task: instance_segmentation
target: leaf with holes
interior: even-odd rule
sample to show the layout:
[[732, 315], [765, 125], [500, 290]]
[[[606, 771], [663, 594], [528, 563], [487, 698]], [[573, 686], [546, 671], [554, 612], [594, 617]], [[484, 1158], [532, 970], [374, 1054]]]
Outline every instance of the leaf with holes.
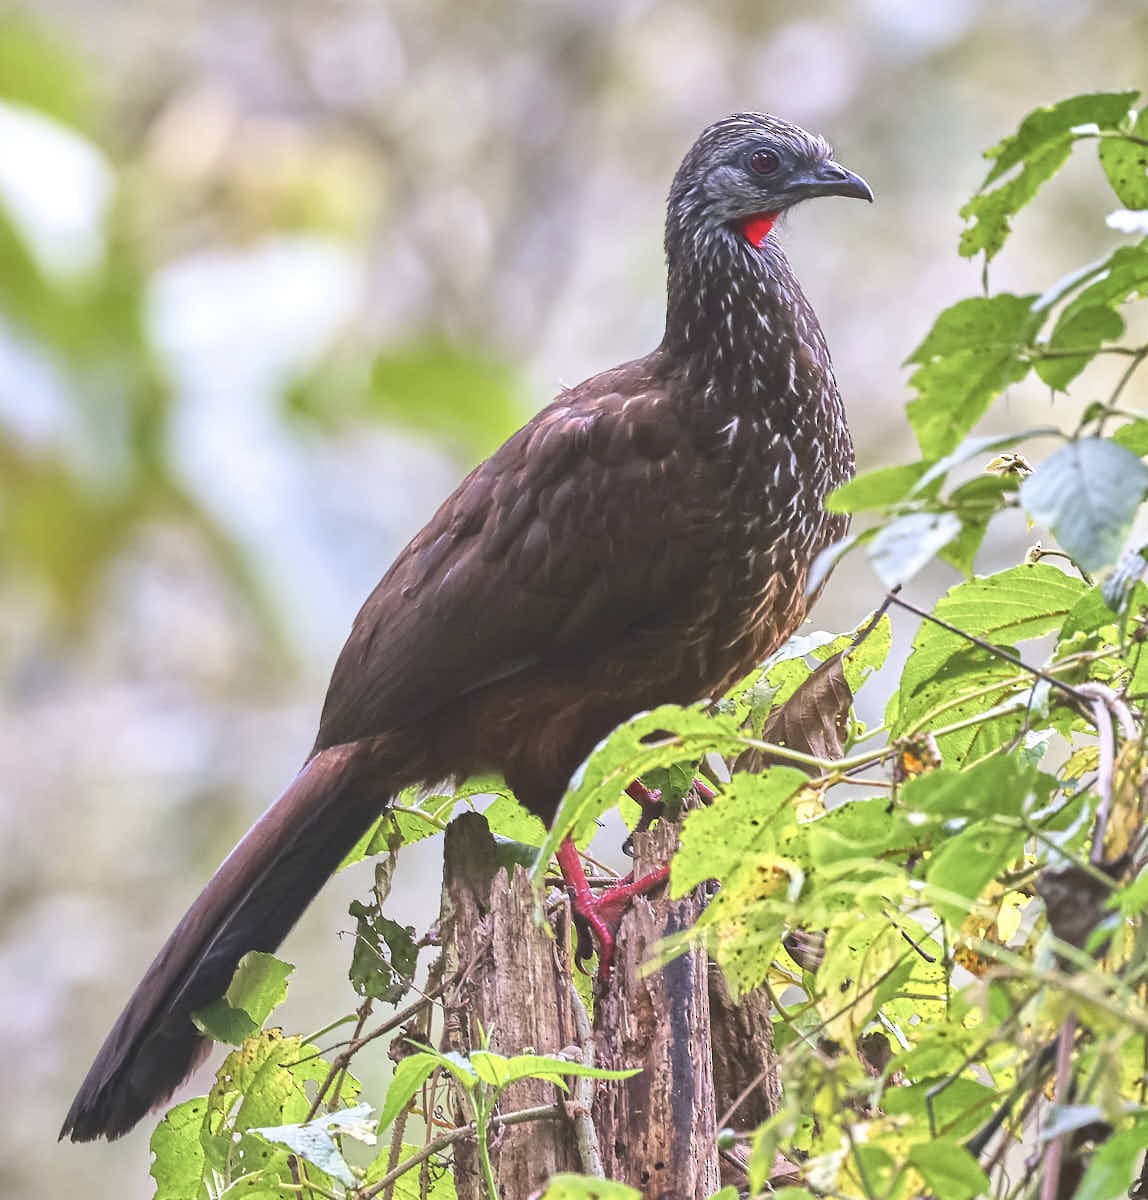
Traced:
[[1128, 209], [1139, 210], [1148, 209], [1148, 143], [1148, 109], [1142, 109], [1128, 132], [1141, 141], [1134, 141], [1129, 138], [1111, 137], [1100, 140], [1098, 153], [1100, 162], [1117, 197]]

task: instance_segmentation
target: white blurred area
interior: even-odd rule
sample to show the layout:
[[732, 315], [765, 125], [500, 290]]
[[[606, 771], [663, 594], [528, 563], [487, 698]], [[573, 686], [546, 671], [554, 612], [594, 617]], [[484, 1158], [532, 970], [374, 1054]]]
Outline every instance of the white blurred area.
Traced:
[[[535, 408], [561, 386], [646, 351], [661, 337], [663, 200], [677, 162], [703, 124], [736, 109], [770, 110], [828, 135], [840, 159], [873, 184], [875, 206], [823, 200], [798, 210], [781, 233], [826, 329], [864, 468], [914, 458], [901, 364], [942, 307], [980, 288], [980, 266], [957, 258], [958, 209], [983, 176], [980, 154], [1032, 108], [1072, 93], [1148, 85], [1148, 9], [1138, 0], [843, 0], [806, 4], [613, 0], [570, 2], [174, 0], [158, 5], [40, 0], [26, 10], [80, 48], [112, 118], [111, 152], [19, 106], [0, 105], [0, 193], [48, 272], [82, 271], [109, 249], [99, 241], [115, 170], [143, 202], [152, 269], [147, 318], [159, 361], [178, 398], [170, 449], [181, 483], [228, 530], [271, 595], [292, 667], [271, 669], [249, 650], [253, 630], [208, 571], [201, 548], [159, 525], [109, 573], [83, 639], [59, 638], [34, 591], [0, 588], [0, 846], [0, 1022], [11, 1105], [0, 1132], [0, 1195], [148, 1196], [146, 1125], [114, 1148], [51, 1147], [71, 1093], [135, 979], [217, 861], [296, 770], [312, 739], [327, 673], [358, 605], [396, 553], [471, 463], [412, 430], [375, 424], [323, 433], [285, 418], [282, 390], [350, 332], [385, 343], [430, 330], [486, 347], [517, 365]], [[993, 287], [1036, 291], [1125, 238], [1087, 149], [1027, 214], [990, 274]], [[54, 444], [94, 476], [106, 468], [99, 438], [62, 401], [60, 373], [0, 321], [0, 422], [32, 444]], [[364, 872], [330, 885], [283, 950], [298, 964], [287, 1020], [302, 1030], [354, 1004], [346, 978], [346, 899], [369, 885]], [[813, 619], [818, 628], [846, 630], [880, 601], [880, 587], [860, 557], [840, 566]], [[429, 842], [404, 857], [390, 915], [424, 929], [438, 909], [435, 846]], [[1085, 376], [1070, 403], [1019, 387], [992, 411], [984, 432], [1069, 420], [1098, 392]], [[1033, 537], [1020, 518], [1001, 521], [981, 560], [986, 570], [1019, 561]], [[928, 602], [957, 578], [939, 566], [913, 584], [913, 597]], [[301, 222], [283, 198], [300, 195], [323, 217]], [[879, 720], [883, 683], [871, 682], [864, 716]], [[902, 654], [913, 626], [896, 622]], [[1143, 382], [1125, 400], [1144, 404]]]

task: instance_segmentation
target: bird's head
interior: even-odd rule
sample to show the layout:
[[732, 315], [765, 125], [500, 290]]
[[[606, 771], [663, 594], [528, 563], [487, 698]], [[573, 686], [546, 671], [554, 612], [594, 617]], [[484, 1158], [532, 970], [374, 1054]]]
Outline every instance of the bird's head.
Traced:
[[696, 239], [712, 231], [727, 230], [760, 248], [778, 216], [801, 201], [818, 196], [841, 196], [872, 200], [873, 194], [865, 180], [833, 160], [828, 142], [776, 117], [742, 112], [724, 119], [706, 128], [683, 160], [670, 189], [667, 240]]

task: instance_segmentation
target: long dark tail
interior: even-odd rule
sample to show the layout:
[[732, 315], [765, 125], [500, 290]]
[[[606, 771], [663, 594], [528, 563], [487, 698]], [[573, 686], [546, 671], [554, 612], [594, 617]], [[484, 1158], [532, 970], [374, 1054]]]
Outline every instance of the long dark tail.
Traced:
[[397, 764], [382, 740], [339, 746], [318, 753], [230, 853], [153, 960], [98, 1053], [66, 1116], [60, 1135], [76, 1141], [119, 1137], [135, 1125], [147, 1112], [166, 1099], [204, 1057], [210, 1046], [193, 1025], [190, 1014], [225, 993], [239, 959], [250, 950], [273, 952], [345, 855], [388, 803], [396, 782], [387, 768]]

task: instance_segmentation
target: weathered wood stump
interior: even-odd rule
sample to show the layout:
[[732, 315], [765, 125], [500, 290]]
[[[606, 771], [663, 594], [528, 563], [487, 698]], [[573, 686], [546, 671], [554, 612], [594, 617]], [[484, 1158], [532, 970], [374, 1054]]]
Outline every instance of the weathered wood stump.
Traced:
[[[660, 969], [643, 971], [658, 941], [691, 927], [704, 907], [704, 891], [671, 902], [663, 890], [636, 900], [621, 919], [613, 978], [595, 1005], [592, 1038], [572, 985], [569, 947], [534, 922], [534, 899], [524, 869], [501, 869], [484, 818], [468, 813], [451, 824], [446, 835], [442, 920], [444, 978], [459, 978], [447, 1002], [444, 1047], [465, 1054], [481, 1045], [482, 1031], [499, 1053], [593, 1054], [597, 1066], [640, 1069], [640, 1074], [625, 1081], [604, 1081], [563, 1094], [551, 1084], [533, 1080], [514, 1084], [502, 1095], [502, 1113], [554, 1104], [556, 1117], [500, 1129], [491, 1148], [501, 1200], [532, 1200], [556, 1172], [603, 1173], [607, 1178], [630, 1184], [651, 1200], [701, 1200], [726, 1182], [739, 1182], [736, 1168], [719, 1161], [717, 1125], [737, 1103], [731, 1126], [749, 1130], [777, 1108], [769, 1003], [755, 993], [735, 1006], [719, 973], [696, 946]], [[640, 875], [668, 861], [677, 843], [677, 827], [666, 822], [635, 839], [635, 870]], [[458, 1143], [454, 1158], [459, 1200], [484, 1200], [473, 1145]], [[471, 1118], [459, 1103], [455, 1117], [463, 1124]]]

